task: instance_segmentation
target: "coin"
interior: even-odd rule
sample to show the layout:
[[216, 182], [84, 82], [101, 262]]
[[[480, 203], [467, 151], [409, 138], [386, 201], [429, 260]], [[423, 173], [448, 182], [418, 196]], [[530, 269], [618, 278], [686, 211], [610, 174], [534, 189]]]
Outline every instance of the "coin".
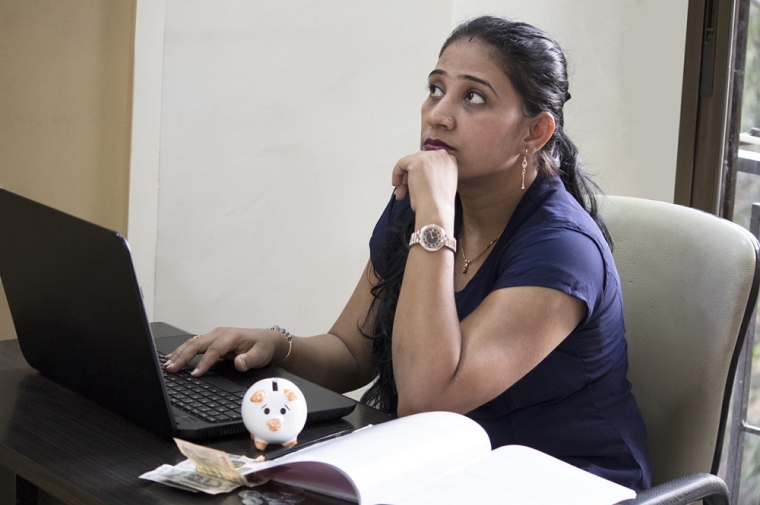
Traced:
[[241, 499], [254, 498], [260, 498], [262, 495], [262, 493], [258, 491], [254, 490], [246, 490], [239, 492], [238, 495]]
[[279, 488], [279, 492], [284, 495], [289, 496], [298, 495], [302, 495], [304, 494], [304, 490], [300, 488], [296, 487], [288, 486], [283, 487]]
[[286, 501], [287, 503], [294, 504], [299, 503], [305, 501], [306, 497], [303, 495], [291, 495], [286, 497], [283, 501]]

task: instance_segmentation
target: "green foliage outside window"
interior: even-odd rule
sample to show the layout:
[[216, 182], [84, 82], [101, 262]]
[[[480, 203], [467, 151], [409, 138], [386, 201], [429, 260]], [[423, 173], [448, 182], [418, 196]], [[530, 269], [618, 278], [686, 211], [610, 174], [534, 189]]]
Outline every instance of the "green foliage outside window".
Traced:
[[[760, 0], [751, 0], [750, 13], [742, 105], [741, 131], [747, 132], [753, 127], [760, 127]], [[746, 434], [739, 498], [740, 505], [760, 505], [760, 436]], [[760, 202], [760, 176], [752, 174], [738, 173], [735, 198], [734, 221], [748, 228], [750, 219], [752, 203]], [[747, 419], [750, 424], [760, 425], [760, 324], [756, 324], [751, 385]], [[759, 151], [758, 146], [745, 146], [740, 149]]]

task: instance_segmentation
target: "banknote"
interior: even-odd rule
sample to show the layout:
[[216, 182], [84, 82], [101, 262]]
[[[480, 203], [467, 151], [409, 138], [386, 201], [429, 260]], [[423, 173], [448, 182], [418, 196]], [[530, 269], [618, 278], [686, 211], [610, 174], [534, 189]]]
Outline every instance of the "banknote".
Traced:
[[221, 480], [239, 484], [237, 485], [247, 485], [246, 478], [238, 472], [229, 456], [225, 452], [194, 444], [180, 439], [174, 438], [175, 442], [181, 452], [195, 464], [196, 472], [200, 474]]
[[188, 459], [174, 465], [163, 465], [139, 477], [170, 486], [195, 492], [199, 491], [210, 494], [216, 494], [229, 492], [242, 485], [249, 487], [257, 486], [268, 482], [271, 477], [271, 472], [257, 472], [260, 463], [245, 456], [229, 454], [224, 452], [190, 443], [179, 439], [174, 439], [179, 449]]
[[[245, 476], [248, 486], [253, 486], [270, 481], [270, 475], [275, 472], [271, 470], [260, 471], [260, 462], [245, 456], [229, 454], [228, 455], [238, 473]], [[173, 466], [178, 469], [188, 471], [196, 471], [196, 465], [192, 460], [187, 459]]]
[[240, 486], [240, 484], [201, 474], [194, 471], [181, 470], [169, 465], [164, 465], [139, 477], [142, 478], [174, 487], [195, 492], [200, 491], [211, 495], [230, 492]]
[[199, 491], [197, 490], [172, 481], [165, 476], [169, 469], [175, 468], [166, 464], [153, 470], [140, 475], [139, 478], [145, 479], [164, 484], [168, 486], [196, 493]]

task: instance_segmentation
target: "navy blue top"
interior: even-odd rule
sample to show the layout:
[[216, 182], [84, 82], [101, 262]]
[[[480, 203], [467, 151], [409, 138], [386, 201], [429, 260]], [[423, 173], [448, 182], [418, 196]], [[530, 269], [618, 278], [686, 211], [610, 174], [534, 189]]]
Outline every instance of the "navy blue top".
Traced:
[[[480, 268], [464, 288], [455, 295], [459, 320], [466, 318], [492, 290], [518, 286], [536, 286], [556, 289], [583, 301], [587, 307], [587, 316], [569, 336], [537, 366], [511, 387], [494, 399], [467, 414], [487, 431], [493, 448], [512, 443], [532, 447], [607, 479], [638, 491], [651, 486], [651, 470], [646, 451], [646, 429], [626, 376], [628, 366], [620, 282], [610, 249], [596, 223], [567, 191], [558, 177], [541, 182], [537, 181], [527, 190], [502, 234]], [[387, 272], [387, 248], [382, 248], [388, 225], [409, 207], [409, 200], [397, 201], [392, 198], [376, 226], [370, 244], [371, 261], [380, 278]]]

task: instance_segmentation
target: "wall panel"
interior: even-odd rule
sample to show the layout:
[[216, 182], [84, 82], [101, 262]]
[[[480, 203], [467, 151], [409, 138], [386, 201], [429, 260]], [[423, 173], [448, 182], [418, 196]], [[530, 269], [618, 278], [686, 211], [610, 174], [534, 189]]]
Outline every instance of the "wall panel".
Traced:
[[[132, 75], [135, 11], [135, 1], [27, 0], [23, 1], [3, 0], [0, 4], [0, 186], [46, 204], [126, 234], [129, 184], [129, 154], [132, 98]], [[0, 338], [11, 337], [7, 308], [4, 296], [0, 298]]]

